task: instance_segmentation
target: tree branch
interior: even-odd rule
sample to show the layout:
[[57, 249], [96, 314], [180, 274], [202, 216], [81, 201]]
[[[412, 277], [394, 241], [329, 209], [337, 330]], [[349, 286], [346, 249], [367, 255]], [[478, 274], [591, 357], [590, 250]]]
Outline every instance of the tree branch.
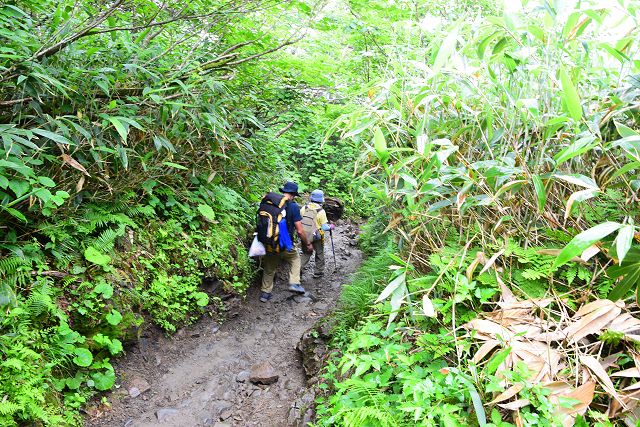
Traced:
[[28, 97], [26, 98], [16, 99], [5, 101], [0, 101], [0, 107], [9, 107], [14, 105], [32, 101], [33, 99], [32, 97]]

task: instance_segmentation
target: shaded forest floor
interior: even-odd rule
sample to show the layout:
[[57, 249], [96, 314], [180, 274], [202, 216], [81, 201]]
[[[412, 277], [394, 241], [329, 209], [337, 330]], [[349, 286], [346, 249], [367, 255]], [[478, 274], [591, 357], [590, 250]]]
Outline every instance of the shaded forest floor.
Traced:
[[[118, 377], [117, 388], [107, 396], [111, 408], [104, 405], [93, 406], [87, 410], [86, 425], [92, 427], [117, 426], [136, 427], [161, 425], [176, 426], [289, 426], [298, 424], [303, 415], [299, 409], [304, 406], [306, 382], [300, 352], [295, 348], [303, 334], [334, 307], [343, 285], [361, 263], [362, 255], [355, 245], [356, 226], [342, 224], [335, 229], [334, 236], [337, 264], [335, 271], [330, 241], [325, 242], [326, 265], [324, 278], [312, 279], [312, 261], [303, 273], [302, 282], [308, 292], [303, 296], [295, 296], [286, 290], [286, 271], [278, 271], [273, 299], [265, 304], [258, 302], [259, 285], [251, 286], [245, 301], [235, 297], [225, 302], [228, 308], [225, 321], [221, 324], [210, 317], [204, 317], [198, 323], [180, 330], [172, 337], [166, 337], [160, 331], [148, 329], [116, 364]], [[248, 378], [264, 362], [270, 363], [278, 380], [271, 384], [256, 384]]]

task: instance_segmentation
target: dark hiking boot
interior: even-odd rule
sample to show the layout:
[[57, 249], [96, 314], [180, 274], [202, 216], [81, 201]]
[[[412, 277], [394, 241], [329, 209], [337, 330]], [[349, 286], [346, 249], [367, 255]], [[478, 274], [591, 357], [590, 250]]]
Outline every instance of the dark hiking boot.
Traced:
[[259, 298], [260, 302], [266, 303], [267, 302], [272, 298], [272, 293], [262, 292], [261, 293]]
[[305, 293], [305, 289], [299, 284], [291, 284], [288, 289], [289, 291], [301, 294], [303, 294]]

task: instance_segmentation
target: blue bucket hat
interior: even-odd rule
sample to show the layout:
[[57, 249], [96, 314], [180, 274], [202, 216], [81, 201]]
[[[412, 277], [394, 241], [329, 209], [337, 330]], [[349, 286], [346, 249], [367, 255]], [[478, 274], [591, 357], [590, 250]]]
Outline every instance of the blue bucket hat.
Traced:
[[324, 203], [324, 194], [322, 190], [316, 189], [315, 191], [314, 189], [310, 195], [310, 200], [311, 202]]
[[280, 191], [284, 193], [288, 193], [293, 194], [297, 196], [301, 196], [298, 192], [298, 186], [295, 182], [287, 181], [281, 189], [280, 187]]

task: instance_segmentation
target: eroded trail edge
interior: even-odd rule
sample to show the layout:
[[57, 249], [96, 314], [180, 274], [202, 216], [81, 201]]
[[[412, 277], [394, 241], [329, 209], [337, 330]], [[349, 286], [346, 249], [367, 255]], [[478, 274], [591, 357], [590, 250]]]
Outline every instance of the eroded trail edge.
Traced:
[[[151, 332], [142, 336], [139, 341], [117, 364], [118, 388], [108, 396], [110, 409], [103, 405], [89, 409], [86, 425], [95, 427], [110, 426], [138, 427], [143, 426], [289, 426], [298, 424], [296, 407], [305, 390], [306, 382], [300, 354], [295, 347], [303, 334], [334, 307], [342, 286], [361, 263], [362, 255], [355, 245], [356, 226], [348, 224], [337, 226], [334, 235], [337, 266], [335, 272], [330, 242], [326, 243], [327, 264], [323, 279], [313, 279], [311, 275], [312, 262], [303, 273], [302, 279], [307, 292], [306, 296], [294, 296], [287, 291], [284, 272], [278, 272], [273, 298], [267, 305], [258, 301], [259, 288], [255, 286], [250, 289], [245, 300], [235, 299], [226, 302], [229, 307], [226, 320], [222, 325], [208, 317], [170, 337]], [[269, 361], [278, 376], [278, 381], [270, 385], [252, 384], [248, 378], [252, 366]]]

